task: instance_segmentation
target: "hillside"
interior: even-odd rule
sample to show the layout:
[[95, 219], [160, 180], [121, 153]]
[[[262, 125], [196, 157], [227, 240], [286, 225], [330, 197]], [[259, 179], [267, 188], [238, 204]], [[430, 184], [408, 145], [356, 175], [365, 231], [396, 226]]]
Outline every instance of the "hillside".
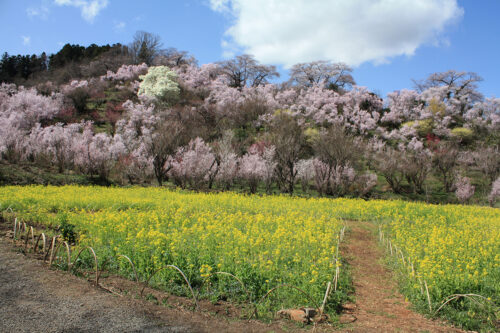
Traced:
[[251, 55], [241, 55], [229, 60], [199, 66], [192, 55], [175, 49], [157, 50], [144, 44], [134, 49], [133, 45], [80, 46], [67, 44], [56, 55], [4, 56], [0, 64], [0, 123], [1, 183], [6, 184], [49, 183], [53, 184], [74, 183], [168, 185], [198, 190], [219, 191], [228, 189], [272, 193], [280, 192], [310, 196], [402, 198], [432, 202], [470, 202], [495, 205], [500, 191], [499, 171], [500, 167], [500, 98], [484, 98], [476, 88], [481, 77], [475, 73], [452, 70], [433, 74], [417, 83], [415, 90], [394, 91], [383, 98], [365, 88], [356, 85], [351, 67], [322, 60], [292, 66], [289, 82], [273, 83], [279, 75], [274, 66], [260, 64]]

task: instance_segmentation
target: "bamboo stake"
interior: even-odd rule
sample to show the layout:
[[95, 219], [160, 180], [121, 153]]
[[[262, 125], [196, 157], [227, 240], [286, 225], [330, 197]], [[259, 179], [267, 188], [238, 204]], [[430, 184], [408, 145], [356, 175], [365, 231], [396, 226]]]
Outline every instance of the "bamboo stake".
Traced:
[[323, 313], [325, 308], [328, 297], [330, 292], [331, 286], [331, 282], [328, 282], [326, 291], [324, 297], [323, 302], [320, 308], [320, 313]]
[[426, 292], [428, 303], [429, 309], [431, 313], [432, 311], [432, 307], [431, 303], [430, 296], [427, 283], [424, 279], [424, 281]]
[[14, 242], [16, 238], [17, 226], [17, 218], [16, 216], [14, 223], [13, 243]]

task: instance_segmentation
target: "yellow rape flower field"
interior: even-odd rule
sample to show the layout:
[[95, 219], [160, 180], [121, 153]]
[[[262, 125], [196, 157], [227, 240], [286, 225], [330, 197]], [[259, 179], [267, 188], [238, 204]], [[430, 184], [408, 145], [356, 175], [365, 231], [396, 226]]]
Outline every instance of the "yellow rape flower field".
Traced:
[[[312, 304], [309, 298], [294, 289], [287, 289], [266, 300], [266, 306], [297, 306], [321, 304], [328, 283], [334, 279], [337, 263], [335, 256], [344, 219], [370, 221], [377, 224], [384, 235], [383, 247], [390, 242], [406, 260], [394, 260], [403, 277], [402, 290], [414, 304], [423, 304], [435, 312], [445, 297], [455, 294], [479, 294], [496, 308], [500, 301], [500, 209], [484, 207], [451, 205], [434, 205], [396, 201], [313, 198], [309, 199], [280, 196], [251, 196], [227, 192], [218, 194], [196, 193], [168, 190], [161, 188], [129, 188], [28, 186], [24, 187], [11, 186], [0, 188], [0, 208], [5, 218], [17, 217], [25, 221], [52, 227], [71, 224], [78, 236], [77, 247], [92, 246], [100, 258], [115, 257], [119, 254], [128, 255], [135, 264], [139, 275], [144, 280], [161, 266], [172, 264], [180, 268], [186, 275], [195, 289], [207, 297], [213, 297], [231, 291], [231, 297], [243, 297], [236, 281], [212, 274], [221, 271], [233, 274], [243, 282], [253, 301], [259, 300], [270, 289], [282, 284], [288, 284], [300, 288], [318, 303]], [[182, 282], [174, 270], [164, 270], [155, 277], [156, 283], [183, 294]], [[327, 301], [327, 309], [333, 309], [347, 298], [348, 271], [342, 270], [339, 291]], [[467, 307], [470, 302], [466, 298], [454, 301], [457, 312], [474, 321], [476, 308]], [[131, 274], [130, 267], [118, 260], [115, 267], [123, 274]], [[211, 288], [205, 288], [207, 280], [211, 282]], [[444, 309], [440, 313], [445, 316], [449, 311]], [[429, 292], [428, 298], [425, 291], [424, 282]]]

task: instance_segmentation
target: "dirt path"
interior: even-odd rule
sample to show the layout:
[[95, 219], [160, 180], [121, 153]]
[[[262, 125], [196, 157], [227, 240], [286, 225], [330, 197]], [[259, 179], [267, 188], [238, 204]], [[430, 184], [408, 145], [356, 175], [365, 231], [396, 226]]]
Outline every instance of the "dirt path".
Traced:
[[89, 332], [108, 331], [186, 332], [192, 330], [189, 325], [166, 325], [148, 311], [131, 311], [129, 304], [120, 302], [120, 300], [91, 287], [88, 283], [83, 283], [73, 276], [65, 275], [41, 266], [40, 262], [25, 257], [10, 246], [3, 239], [0, 243], [0, 332]]
[[253, 320], [249, 321], [227, 318], [200, 311], [194, 312], [168, 303], [164, 306], [130, 296], [118, 297], [94, 286], [84, 279], [59, 270], [50, 270], [42, 261], [20, 253], [19, 248], [13, 247], [11, 239], [2, 236], [2, 230], [0, 230], [0, 333], [21, 332], [271, 332], [298, 331], [302, 329], [288, 322], [277, 322], [267, 324]]
[[398, 291], [397, 284], [390, 272], [382, 265], [383, 251], [379, 248], [374, 233], [375, 227], [372, 223], [360, 222], [349, 222], [350, 230], [342, 250], [352, 269], [356, 303], [354, 309], [348, 312], [357, 319], [347, 328], [345, 332], [463, 332], [439, 322], [432, 321], [409, 309], [410, 305]]

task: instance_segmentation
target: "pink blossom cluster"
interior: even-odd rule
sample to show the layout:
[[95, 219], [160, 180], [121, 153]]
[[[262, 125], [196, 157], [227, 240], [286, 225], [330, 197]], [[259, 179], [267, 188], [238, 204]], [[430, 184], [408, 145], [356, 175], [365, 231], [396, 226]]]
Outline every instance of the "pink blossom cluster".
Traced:
[[112, 137], [105, 133], [94, 133], [91, 122], [84, 125], [83, 131], [79, 136], [74, 145], [74, 151], [75, 155], [74, 160], [75, 165], [82, 171], [90, 175], [96, 175], [104, 179], [107, 179], [111, 170], [117, 161], [125, 151], [125, 148], [122, 142]]
[[11, 91], [11, 95], [6, 96], [0, 100], [0, 118], [1, 122], [10, 126], [21, 129], [28, 130], [38, 122], [52, 118], [58, 113], [62, 106], [62, 96], [59, 94], [53, 94], [50, 96], [44, 96], [37, 93], [36, 88], [26, 89], [21, 87], [16, 91]]
[[[262, 121], [269, 121], [277, 110], [288, 110], [296, 117], [314, 121], [319, 126], [326, 123], [335, 123], [342, 124], [352, 132], [363, 135], [375, 135], [386, 140], [400, 140], [409, 142], [414, 138], [422, 140], [426, 134], [431, 134], [441, 138], [450, 138], [453, 129], [462, 126], [468, 128], [483, 127], [490, 131], [497, 130], [500, 122], [500, 99], [488, 99], [471, 103], [470, 101], [477, 97], [475, 91], [468, 89], [461, 90], [457, 87], [444, 85], [424, 87], [421, 92], [414, 90], [403, 90], [389, 93], [385, 101], [363, 87], [354, 86], [351, 90], [339, 93], [327, 88], [322, 82], [308, 86], [287, 86], [280, 88], [275, 85], [259, 85], [255, 87], [231, 88], [220, 74], [220, 68], [215, 64], [209, 64], [201, 67], [185, 66], [177, 68], [181, 84], [187, 91], [192, 91], [204, 100], [203, 109], [208, 111], [212, 105], [220, 117], [230, 117], [245, 111], [246, 104], [257, 99], [266, 111], [259, 116]], [[421, 128], [426, 125], [430, 132], [425, 134]]]
[[362, 174], [357, 174], [355, 170], [348, 165], [344, 166], [339, 166], [331, 168], [328, 165], [317, 158], [313, 158], [305, 160], [300, 160], [297, 164], [297, 177], [302, 186], [303, 190], [307, 190], [308, 185], [313, 181], [317, 192], [322, 193], [332, 192], [330, 194], [343, 195], [350, 189], [356, 191], [360, 196], [364, 196], [370, 192], [377, 184], [377, 178], [376, 174], [369, 172]]
[[11, 85], [2, 85], [0, 91], [0, 153], [8, 152], [12, 154], [21, 155], [25, 154], [27, 148], [27, 138], [31, 129], [37, 125], [40, 121], [50, 120], [58, 113], [62, 106], [62, 96], [58, 94], [53, 94], [50, 96], [45, 96], [38, 94], [35, 88], [27, 89], [20, 87], [17, 89]]
[[107, 71], [106, 75], [101, 76], [101, 80], [120, 81], [130, 81], [137, 80], [139, 76], [145, 74], [148, 70], [148, 66], [144, 63], [137, 65], [123, 65], [115, 72]]
[[496, 131], [500, 131], [500, 98], [488, 98], [482, 101], [475, 103], [473, 107], [466, 112], [464, 116], [465, 120], [472, 125], [478, 126], [479, 127], [486, 128], [492, 132]]
[[178, 67], [175, 69], [178, 75], [179, 82], [183, 88], [191, 91], [202, 97], [206, 97], [210, 92], [212, 85], [216, 84], [215, 80], [216, 81], [223, 81], [223, 78], [218, 75], [220, 69], [217, 64], [206, 64], [199, 67], [194, 65], [184, 66]]
[[249, 148], [248, 152], [239, 159], [239, 170], [238, 174], [242, 179], [246, 181], [252, 193], [256, 192], [257, 184], [260, 182], [264, 182], [268, 187], [272, 181], [274, 174], [274, 170], [276, 166], [276, 162], [274, 160], [275, 150], [274, 146], [259, 146], [258, 144], [254, 144]]
[[[183, 186], [197, 188], [209, 186], [215, 182], [228, 189], [240, 179], [254, 192], [262, 181], [269, 188], [276, 175], [276, 148], [263, 140], [272, 136], [265, 127], [285, 113], [314, 134], [333, 124], [340, 124], [351, 134], [371, 139], [371, 149], [381, 162], [387, 156], [396, 158], [401, 167], [388, 162], [383, 176], [395, 182], [394, 188], [400, 187], [400, 178], [416, 188], [421, 187], [436, 158], [432, 145], [439, 141], [452, 142], [454, 133], [470, 134], [476, 136], [494, 134], [500, 130], [500, 98], [483, 99], [469, 86], [458, 87], [452, 83], [423, 85], [416, 90], [403, 90], [389, 93], [385, 101], [364, 87], [354, 86], [349, 90], [332, 90], [322, 82], [298, 85], [286, 84], [282, 85], [268, 84], [231, 86], [227, 76], [221, 73], [221, 64], [209, 64], [199, 67], [191, 64], [175, 67], [181, 89], [181, 102], [167, 109], [141, 98], [123, 103], [124, 114], [117, 112], [116, 128], [111, 134], [95, 133], [92, 123], [61, 124], [59, 115], [64, 106], [63, 94], [51, 92], [60, 91], [68, 95], [78, 89], [84, 90], [93, 99], [108, 85], [119, 84], [128, 89], [137, 89], [139, 82], [135, 79], [148, 71], [148, 65], [124, 65], [115, 72], [109, 72], [99, 80], [74, 80], [58, 88], [50, 85], [39, 92], [33, 88], [28, 89], [10, 84], [0, 84], [0, 152], [2, 157], [18, 159], [46, 158], [58, 165], [60, 170], [74, 167], [86, 173], [106, 178], [118, 164], [126, 178], [146, 178], [155, 174], [154, 163], [162, 163], [164, 173]], [[343, 163], [334, 167], [326, 164], [312, 154], [313, 148], [309, 141], [309, 150], [291, 170], [297, 173], [297, 179], [306, 191], [312, 182], [319, 192], [340, 195], [354, 190], [363, 195], [370, 193], [377, 181], [375, 174], [358, 172], [350, 165]], [[246, 140], [237, 154], [229, 137], [206, 142], [198, 137], [168, 156], [167, 160], [156, 161], [151, 148], [161, 135], [157, 127], [163, 119], [161, 113], [179, 113], [178, 122], [194, 118], [210, 129], [190, 136], [217, 137], [226, 128], [257, 129]], [[490, 183], [498, 176], [498, 149], [485, 148], [481, 160], [474, 154], [461, 154], [468, 159], [469, 167], [475, 167], [488, 175]], [[466, 202], [474, 193], [474, 187], [466, 177], [458, 177], [456, 184], [456, 194], [459, 201]], [[497, 198], [498, 178], [492, 189], [492, 198]], [[443, 76], [435, 76], [436, 82], [443, 82]], [[464, 73], [444, 73], [448, 75], [464, 75]]]
[[493, 182], [491, 191], [488, 197], [489, 202], [491, 206], [493, 206], [500, 196], [500, 177], [499, 177]]
[[89, 81], [85, 80], [73, 80], [68, 84], [66, 85], [62, 85], [60, 89], [63, 94], [68, 94], [72, 92], [77, 89], [84, 89], [89, 88]]
[[475, 186], [471, 185], [470, 180], [468, 177], [457, 176], [455, 184], [456, 189], [455, 194], [458, 200], [462, 203], [464, 203], [468, 201], [474, 194], [475, 190]]
[[190, 142], [187, 147], [181, 147], [179, 150], [172, 163], [171, 175], [184, 187], [188, 185], [193, 188], [201, 188], [203, 183], [207, 183], [216, 171], [216, 160], [211, 148], [199, 137]]
[[74, 160], [75, 152], [74, 148], [80, 137], [80, 133], [85, 124], [83, 123], [76, 123], [65, 125], [61, 123], [57, 123], [57, 124], [45, 127], [42, 127], [38, 124], [32, 128], [28, 141], [29, 153], [35, 156], [38, 156], [43, 154], [48, 156], [53, 163], [58, 166], [59, 172], [63, 172], [66, 168], [70, 167]]

